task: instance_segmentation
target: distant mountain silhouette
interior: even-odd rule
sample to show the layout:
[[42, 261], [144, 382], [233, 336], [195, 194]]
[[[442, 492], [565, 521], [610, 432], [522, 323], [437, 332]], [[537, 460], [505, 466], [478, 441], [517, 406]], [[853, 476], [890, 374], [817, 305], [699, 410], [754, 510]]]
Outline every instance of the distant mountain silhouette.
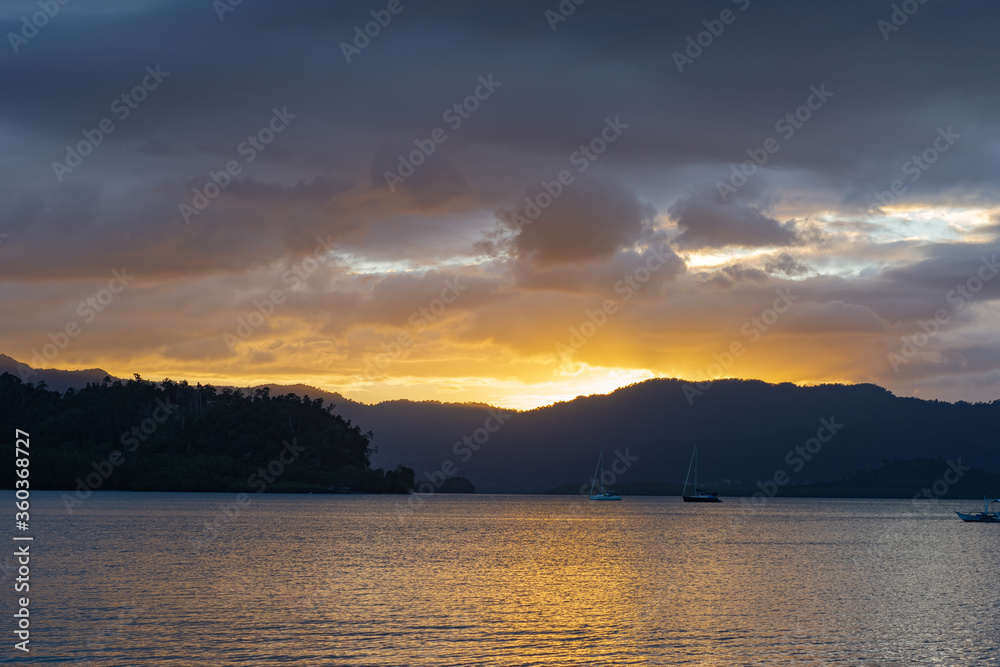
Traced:
[[[600, 446], [622, 453], [617, 470], [625, 469], [624, 453], [635, 459], [618, 479], [618, 486], [650, 481], [673, 485], [684, 482], [693, 446], [700, 443], [700, 484], [723, 491], [751, 489], [784, 471], [791, 485], [834, 480], [879, 466], [884, 459], [947, 458], [993, 471], [1000, 470], [1000, 400], [987, 404], [950, 403], [898, 397], [877, 385], [826, 385], [806, 387], [749, 380], [719, 380], [689, 402], [685, 390], [693, 385], [680, 380], [658, 379], [623, 388], [607, 395], [588, 396], [529, 411], [500, 411], [484, 405], [402, 401], [365, 405], [314, 388], [273, 386], [271, 391], [305, 393], [336, 403], [335, 412], [374, 433], [374, 465], [391, 467], [400, 464], [416, 469], [418, 481], [434, 475], [448, 460], [482, 492], [541, 492], [574, 480], [590, 480]], [[492, 435], [484, 427], [495, 425], [498, 412], [506, 416], [503, 425]]]
[[47, 389], [63, 393], [70, 388], [78, 389], [84, 387], [88, 383], [100, 383], [104, 377], [109, 376], [107, 372], [98, 368], [74, 371], [51, 369], [35, 369], [6, 355], [0, 354], [0, 374], [7, 372], [18, 377], [24, 382], [29, 382], [38, 385], [43, 381]]
[[959, 461], [949, 461], [939, 457], [934, 459], [919, 458], [906, 460], [897, 459], [884, 461], [882, 466], [872, 471], [860, 471], [841, 480], [803, 485], [792, 485], [777, 488], [775, 495], [805, 497], [850, 497], [915, 498], [934, 501], [939, 499], [996, 497], [1000, 492], [1000, 474], [987, 472]]
[[694, 445], [699, 444], [699, 485], [719, 491], [753, 489], [783, 473], [791, 485], [838, 480], [862, 470], [874, 470], [886, 459], [945, 458], [992, 471], [1000, 471], [1000, 402], [969, 404], [899, 397], [873, 384], [802, 387], [751, 380], [719, 380], [693, 394], [691, 383], [673, 379], [654, 379], [601, 395], [580, 398], [529, 411], [500, 410], [484, 405], [396, 400], [368, 406], [306, 385], [269, 385], [272, 394], [294, 393], [335, 404], [334, 412], [374, 435], [372, 465], [391, 469], [400, 464], [415, 469], [418, 479], [461, 476], [471, 481], [479, 492], [541, 492], [577, 480], [590, 480], [602, 444], [606, 449], [607, 470], [615, 472], [618, 487], [648, 481], [671, 485], [683, 482]]

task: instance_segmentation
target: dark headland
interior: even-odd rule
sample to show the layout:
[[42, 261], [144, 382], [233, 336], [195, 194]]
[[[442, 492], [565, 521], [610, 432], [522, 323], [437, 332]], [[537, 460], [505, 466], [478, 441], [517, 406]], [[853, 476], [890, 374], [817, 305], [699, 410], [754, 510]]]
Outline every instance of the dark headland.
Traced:
[[183, 381], [110, 378], [105, 372], [36, 370], [26, 383], [18, 375], [18, 362], [0, 355], [0, 412], [5, 423], [32, 424], [32, 442], [41, 449], [32, 470], [34, 488], [73, 489], [98, 474], [101, 489], [177, 491], [404, 492], [414, 488], [444, 492], [528, 493], [574, 492], [590, 477], [602, 445], [610, 465], [617, 460], [615, 488], [627, 495], [678, 495], [695, 444], [700, 450], [700, 483], [733, 497], [762, 491], [775, 496], [848, 497], [912, 497], [938, 482], [936, 497], [978, 497], [1000, 494], [1000, 402], [969, 404], [899, 397], [874, 384], [801, 386], [746, 380], [718, 380], [693, 396], [683, 380], [658, 379], [529, 411], [499, 410], [487, 405], [393, 400], [369, 406], [313, 387], [273, 385], [246, 389], [193, 386]]

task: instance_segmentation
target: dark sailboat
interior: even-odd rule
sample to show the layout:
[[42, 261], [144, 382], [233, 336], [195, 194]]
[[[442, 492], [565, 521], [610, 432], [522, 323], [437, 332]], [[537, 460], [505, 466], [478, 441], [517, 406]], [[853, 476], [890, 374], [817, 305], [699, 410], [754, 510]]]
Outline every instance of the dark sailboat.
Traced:
[[[682, 498], [684, 502], [692, 502], [715, 503], [722, 502], [717, 492], [703, 490], [698, 488], [697, 474], [697, 464], [698, 446], [695, 445], [693, 452], [691, 461], [682, 494]], [[694, 492], [690, 495], [687, 494], [688, 483], [691, 476], [692, 467], [694, 471]]]

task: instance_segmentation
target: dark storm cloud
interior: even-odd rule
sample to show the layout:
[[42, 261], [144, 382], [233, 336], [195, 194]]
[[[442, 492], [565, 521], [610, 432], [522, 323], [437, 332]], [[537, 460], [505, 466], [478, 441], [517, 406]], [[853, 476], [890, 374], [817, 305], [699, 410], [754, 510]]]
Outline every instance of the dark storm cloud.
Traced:
[[716, 287], [730, 287], [735, 283], [750, 281], [758, 283], [767, 283], [771, 275], [779, 274], [783, 277], [801, 276], [810, 272], [809, 267], [793, 259], [788, 253], [783, 252], [773, 258], [769, 259], [758, 266], [751, 266], [744, 263], [736, 263], [725, 266], [710, 275], [700, 274], [697, 278]]
[[[338, 240], [354, 232], [364, 213], [348, 215], [329, 204], [330, 196], [339, 186], [325, 179], [283, 186], [249, 179], [232, 183], [221, 196], [186, 224], [176, 208], [186, 195], [181, 187], [152, 188], [140, 186], [101, 200], [93, 188], [70, 186], [53, 191], [51, 200], [42, 206], [21, 204], [32, 211], [19, 219], [10, 236], [20, 251], [6, 255], [0, 269], [1, 277], [20, 280], [96, 277], [123, 263], [141, 270], [144, 276], [196, 277], [215, 272], [238, 271], [311, 252], [320, 238]], [[206, 178], [186, 184], [202, 187]]]
[[848, 278], [826, 275], [818, 275], [795, 283], [805, 302], [821, 304], [836, 302], [868, 309], [886, 322], [903, 328], [917, 330], [920, 322], [933, 319], [937, 311], [943, 309], [954, 322], [967, 325], [975, 306], [986, 305], [1000, 298], [1000, 244], [992, 242], [980, 244], [937, 244], [910, 251], [910, 259], [896, 262], [897, 266], [877, 272], [865, 278]]
[[759, 246], [788, 246], [798, 242], [794, 221], [782, 223], [768, 216], [762, 208], [741, 198], [733, 198], [725, 202], [716, 190], [706, 187], [700, 187], [680, 199], [667, 211], [682, 232], [674, 240], [683, 248], [716, 248], [728, 246], [754, 247]]
[[[450, 132], [438, 155], [403, 188], [426, 203], [467, 191], [480, 192], [485, 206], [502, 206], [594, 135], [605, 116], [619, 114], [630, 123], [629, 135], [600, 159], [603, 168], [616, 169], [626, 164], [662, 168], [715, 164], [721, 179], [772, 136], [781, 146], [764, 167], [815, 171], [852, 205], [901, 176], [904, 163], [933, 142], [937, 127], [952, 125], [963, 137], [909, 188], [911, 192], [994, 186], [997, 156], [986, 147], [1000, 116], [995, 84], [997, 47], [984, 17], [995, 8], [985, 2], [926, 5], [886, 42], [875, 24], [892, 9], [858, 1], [815, 7], [794, 2], [752, 3], [737, 18], [682, 74], [672, 59], [719, 9], [684, 3], [587, 3], [553, 31], [537, 2], [408, 4], [348, 65], [340, 48], [370, 19], [369, 6], [296, 0], [280, 3], [242, 3], [220, 21], [210, 3], [192, 1], [110, 5], [108, 12], [70, 4], [17, 54], [1, 50], [0, 87], [17, 93], [0, 99], [6, 139], [16, 149], [6, 164], [18, 171], [1, 187], [15, 191], [27, 178], [39, 184], [35, 195], [48, 200], [61, 185], [52, 180], [50, 163], [103, 117], [112, 116], [118, 127], [70, 178], [94, 190], [90, 198], [101, 199], [120, 169], [156, 182], [183, 185], [232, 158], [236, 144], [261, 126], [273, 105], [287, 105], [298, 117], [294, 126], [260, 157], [252, 176], [286, 185], [321, 177], [354, 182], [370, 168], [372, 178], [400, 152], [441, 126]], [[746, 225], [751, 231], [736, 243], [788, 243], [791, 233], [744, 206], [706, 216], [723, 227]], [[171, 74], [127, 119], [116, 121], [109, 104], [140, 81], [145, 67], [159, 64]], [[493, 73], [503, 85], [454, 132], [442, 121], [443, 112], [472, 93], [478, 76]], [[807, 102], [811, 87], [825, 84], [834, 96], [788, 137], [775, 124]], [[721, 242], [714, 230], [699, 232], [697, 223], [683, 238], [684, 244]], [[23, 213], [5, 196], [3, 217], [23, 225]], [[923, 49], [927, 43], [961, 43], [963, 50]], [[20, 25], [16, 12], [3, 18], [3, 34]]]
[[655, 209], [639, 200], [635, 194], [618, 182], [586, 177], [562, 188], [557, 197], [550, 197], [551, 205], [542, 210], [536, 205], [537, 219], [531, 220], [526, 213], [533, 201], [538, 201], [540, 196], [548, 196], [545, 192], [529, 192], [520, 207], [498, 211], [498, 217], [509, 224], [515, 214], [522, 216], [521, 222], [512, 225], [519, 230], [513, 241], [514, 251], [519, 258], [540, 267], [564, 264], [577, 264], [605, 260], [620, 250], [635, 243], [655, 216]]
[[738, 282], [744, 281], [765, 282], [768, 280], [768, 274], [759, 269], [743, 266], [741, 263], [723, 267], [722, 272], [727, 276]]
[[[1000, 7], [987, 0], [923, 3], [899, 30], [883, 34], [876, 22], [890, 19], [893, 2], [808, 3], [795, 0], [705, 3], [589, 0], [553, 30], [545, 14], [559, 2], [411, 2], [347, 61], [342, 47], [385, 5], [302, 0], [242, 2], [220, 20], [210, 0], [77, 2], [68, 4], [18, 52], [0, 43], [0, 257], [11, 311], [30, 314], [45, 304], [81, 298], [72, 281], [89, 280], [88, 288], [122, 265], [164, 286], [127, 297], [107, 321], [132, 332], [129, 348], [143, 350], [144, 329], [157, 329], [155, 347], [171, 358], [209, 358], [219, 352], [219, 337], [200, 343], [213, 309], [184, 311], [195, 294], [232, 295], [250, 272], [281, 270], [329, 238], [337, 249], [336, 269], [314, 273], [308, 297], [291, 293], [285, 313], [338, 337], [353, 327], [400, 326], [439, 289], [440, 279], [470, 271], [472, 286], [448, 317], [488, 307], [491, 325], [507, 322], [539, 349], [549, 343], [525, 327], [541, 312], [561, 331], [561, 316], [636, 271], [654, 247], [667, 259], [634, 301], [676, 308], [674, 287], [700, 309], [687, 319], [694, 339], [698, 322], [752, 293], [767, 304], [777, 283], [787, 278], [802, 295], [801, 314], [788, 318], [790, 330], [884, 333], [887, 326], [906, 331], [948, 304], [947, 295], [998, 250], [996, 244], [946, 244], [909, 234], [885, 242], [893, 224], [857, 214], [900, 181], [899, 203], [997, 208], [1000, 128], [1000, 44], [994, 34]], [[493, 233], [495, 211], [512, 208], [572, 164], [569, 157], [599, 135], [608, 118], [618, 118], [629, 127], [542, 216], [516, 234], [508, 227]], [[738, 262], [685, 281], [685, 264], [663, 244], [664, 211], [678, 225], [670, 243], [685, 250], [795, 246], [793, 251]], [[178, 210], [234, 159], [242, 171], [187, 225]], [[59, 181], [52, 168], [106, 117], [116, 127]], [[275, 108], [287, 108], [296, 118], [249, 162], [238, 147], [265, 128]], [[737, 17], [679, 72], [675, 58], [725, 8]], [[142, 81], [149, 66], [170, 73], [123, 119], [112, 105]], [[447, 135], [411, 174], [391, 188], [384, 175], [441, 130]], [[0, 36], [17, 30], [34, 1], [0, 7]], [[971, 302], [978, 306], [1000, 298], [1000, 279], [986, 283]], [[189, 334], [155, 325], [185, 311]], [[481, 76], [499, 83], [486, 99], [475, 97]], [[984, 343], [964, 357], [977, 363], [992, 349]], [[519, 298], [538, 309], [515, 320]], [[474, 269], [462, 263], [478, 253], [492, 258]], [[446, 119], [457, 104], [463, 108], [460, 124]], [[354, 270], [370, 291], [343, 278]], [[717, 182], [738, 189], [723, 201]], [[958, 377], [952, 355], [941, 368]], [[309, 347], [297, 338], [282, 348]], [[492, 338], [485, 326], [476, 341]]]
[[1000, 262], [1000, 241], [981, 244], [937, 244], [922, 251], [923, 258], [908, 265], [887, 270], [882, 275], [887, 282], [926, 294], [947, 295], [972, 281], [976, 297], [989, 300], [1000, 298]]
[[992, 225], [985, 230], [988, 233], [994, 234], [1000, 237], [1000, 214], [996, 214], [992, 216], [992, 220], [995, 224]]
[[649, 278], [638, 292], [640, 299], [660, 299], [663, 295], [663, 288], [685, 271], [684, 262], [667, 246], [653, 245], [641, 253], [630, 250], [620, 252], [598, 264], [580, 265], [559, 264], [548, 267], [539, 267], [529, 262], [514, 262], [510, 271], [513, 287], [526, 292], [541, 291], [596, 295], [608, 298], [616, 298], [629, 291], [623, 285], [628, 286], [630, 277], [634, 286], [636, 274], [645, 275], [644, 271], [648, 271]]
[[[387, 199], [394, 194], [397, 200], [405, 199], [422, 210], [431, 210], [445, 206], [458, 199], [475, 194], [466, 178], [452, 160], [439, 151], [425, 157], [411, 145], [397, 146], [395, 150], [380, 146], [369, 170], [372, 191], [381, 192]], [[408, 162], [409, 156], [415, 152], [420, 156], [420, 165], [414, 166]], [[410, 167], [405, 178], [398, 175], [401, 162]]]
[[804, 264], [797, 261], [788, 253], [782, 252], [776, 257], [766, 263], [764, 270], [768, 273], [782, 273], [788, 276], [795, 276], [805, 274], [810, 271], [809, 267]]

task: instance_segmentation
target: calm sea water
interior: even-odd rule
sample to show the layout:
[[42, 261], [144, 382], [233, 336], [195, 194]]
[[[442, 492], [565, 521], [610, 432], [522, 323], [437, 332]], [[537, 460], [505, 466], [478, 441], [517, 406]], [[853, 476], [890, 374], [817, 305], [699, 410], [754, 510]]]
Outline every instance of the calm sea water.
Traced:
[[[950, 510], [976, 507], [975, 501], [941, 501], [918, 509], [907, 501], [773, 499], [752, 512], [734, 498], [720, 505], [686, 505], [677, 498], [628, 498], [616, 504], [543, 496], [436, 496], [410, 508], [405, 497], [255, 495], [242, 507], [231, 494], [136, 494], [99, 492], [68, 514], [58, 493], [33, 493], [32, 652], [27, 656], [5, 645], [0, 661], [132, 665], [1000, 665], [1000, 525], [962, 524]], [[8, 642], [13, 645], [11, 561], [5, 559], [3, 607]]]

